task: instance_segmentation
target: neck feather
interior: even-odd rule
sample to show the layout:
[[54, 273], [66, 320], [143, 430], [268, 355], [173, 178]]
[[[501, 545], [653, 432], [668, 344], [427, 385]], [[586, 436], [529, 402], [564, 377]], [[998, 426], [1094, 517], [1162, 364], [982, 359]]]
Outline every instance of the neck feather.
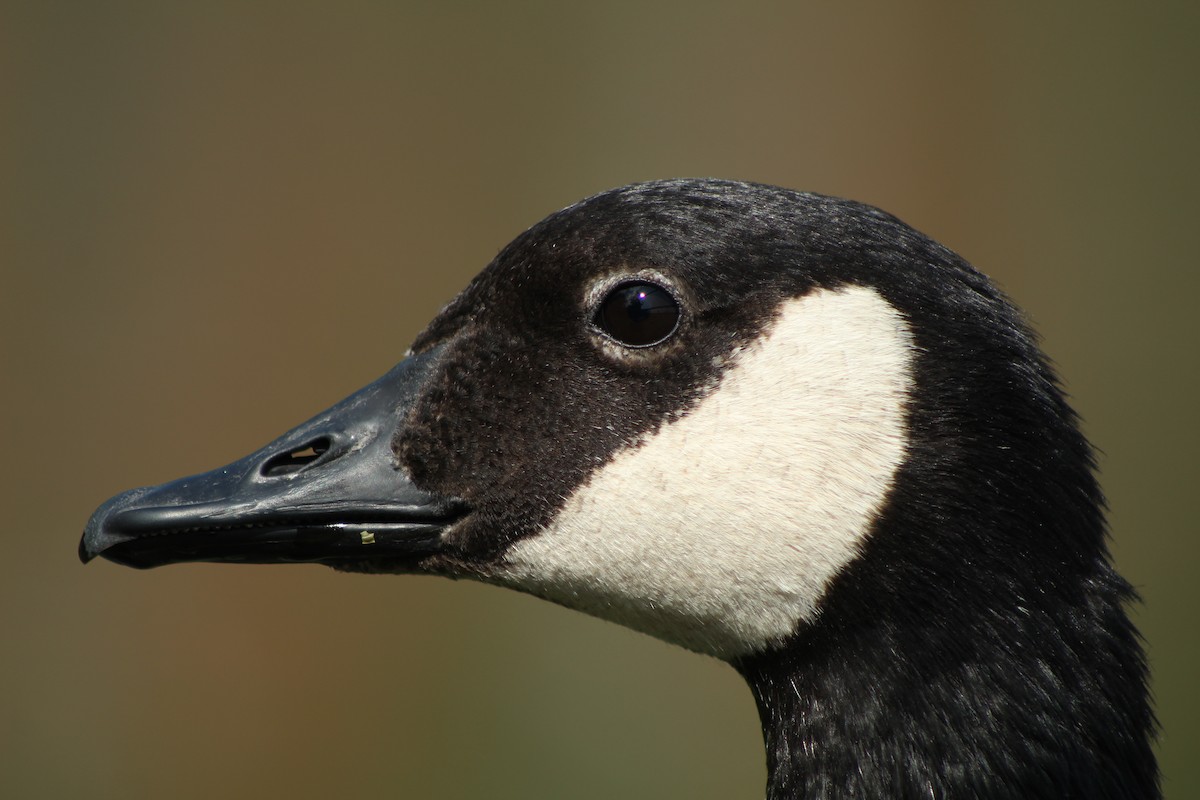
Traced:
[[903, 625], [887, 614], [857, 621], [832, 613], [776, 651], [745, 659], [735, 665], [750, 684], [760, 711], [767, 753], [769, 800], [804, 798], [1088, 798], [1161, 798], [1156, 765], [1149, 743], [1154, 724], [1145, 689], [1146, 670], [1138, 639], [1120, 604], [1132, 594], [1125, 583], [1106, 567], [1086, 583], [1071, 601], [1025, 606], [985, 617], [941, 612]]

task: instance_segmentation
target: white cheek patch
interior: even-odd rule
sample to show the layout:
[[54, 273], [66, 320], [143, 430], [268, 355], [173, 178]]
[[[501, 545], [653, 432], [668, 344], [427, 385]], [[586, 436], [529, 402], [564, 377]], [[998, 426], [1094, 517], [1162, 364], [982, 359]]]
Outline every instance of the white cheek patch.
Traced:
[[912, 381], [913, 341], [904, 318], [871, 288], [819, 290], [787, 302], [766, 335], [732, 359], [717, 387], [688, 413], [664, 425], [650, 438], [621, 452], [570, 497], [560, 514], [543, 532], [514, 544], [494, 580], [704, 653], [728, 658], [759, 651], [814, 618], [829, 583], [856, 555], [886, 497], [906, 450], [905, 407]]

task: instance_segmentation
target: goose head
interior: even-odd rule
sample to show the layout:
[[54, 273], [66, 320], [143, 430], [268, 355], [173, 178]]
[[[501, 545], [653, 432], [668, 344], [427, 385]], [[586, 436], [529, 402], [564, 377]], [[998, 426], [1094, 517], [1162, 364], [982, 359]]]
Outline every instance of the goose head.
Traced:
[[1122, 607], [1133, 592], [1111, 568], [1091, 451], [1026, 323], [993, 284], [953, 253], [879, 210], [849, 201], [734, 181], [680, 180], [633, 185], [594, 196], [552, 215], [517, 237], [420, 334], [404, 360], [381, 379], [245, 458], [212, 472], [120, 494], [96, 510], [84, 532], [79, 554], [143, 568], [183, 561], [316, 562], [351, 571], [436, 574], [509, 586], [728, 661], [747, 678], [762, 715], [772, 797], [1153, 797], [1158, 792], [1142, 649]]

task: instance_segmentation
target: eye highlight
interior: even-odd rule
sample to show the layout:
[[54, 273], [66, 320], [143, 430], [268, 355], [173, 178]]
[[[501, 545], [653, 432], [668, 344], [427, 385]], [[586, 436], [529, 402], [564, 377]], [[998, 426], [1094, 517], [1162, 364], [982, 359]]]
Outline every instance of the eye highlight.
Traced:
[[670, 291], [660, 285], [642, 280], [632, 280], [617, 285], [601, 301], [593, 321], [597, 327], [617, 342], [628, 347], [647, 347], [659, 344], [669, 338], [677, 330], [681, 314], [679, 303]]

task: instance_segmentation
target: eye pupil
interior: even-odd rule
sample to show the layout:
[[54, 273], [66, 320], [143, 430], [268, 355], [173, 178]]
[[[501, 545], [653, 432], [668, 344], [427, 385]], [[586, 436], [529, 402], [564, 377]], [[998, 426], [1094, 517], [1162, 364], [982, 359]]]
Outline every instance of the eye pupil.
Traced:
[[677, 328], [680, 316], [680, 309], [677, 301], [669, 291], [658, 285], [639, 280], [618, 285], [602, 301], [595, 320], [597, 326], [615, 340], [629, 347], [646, 347], [660, 343], [671, 336]]

